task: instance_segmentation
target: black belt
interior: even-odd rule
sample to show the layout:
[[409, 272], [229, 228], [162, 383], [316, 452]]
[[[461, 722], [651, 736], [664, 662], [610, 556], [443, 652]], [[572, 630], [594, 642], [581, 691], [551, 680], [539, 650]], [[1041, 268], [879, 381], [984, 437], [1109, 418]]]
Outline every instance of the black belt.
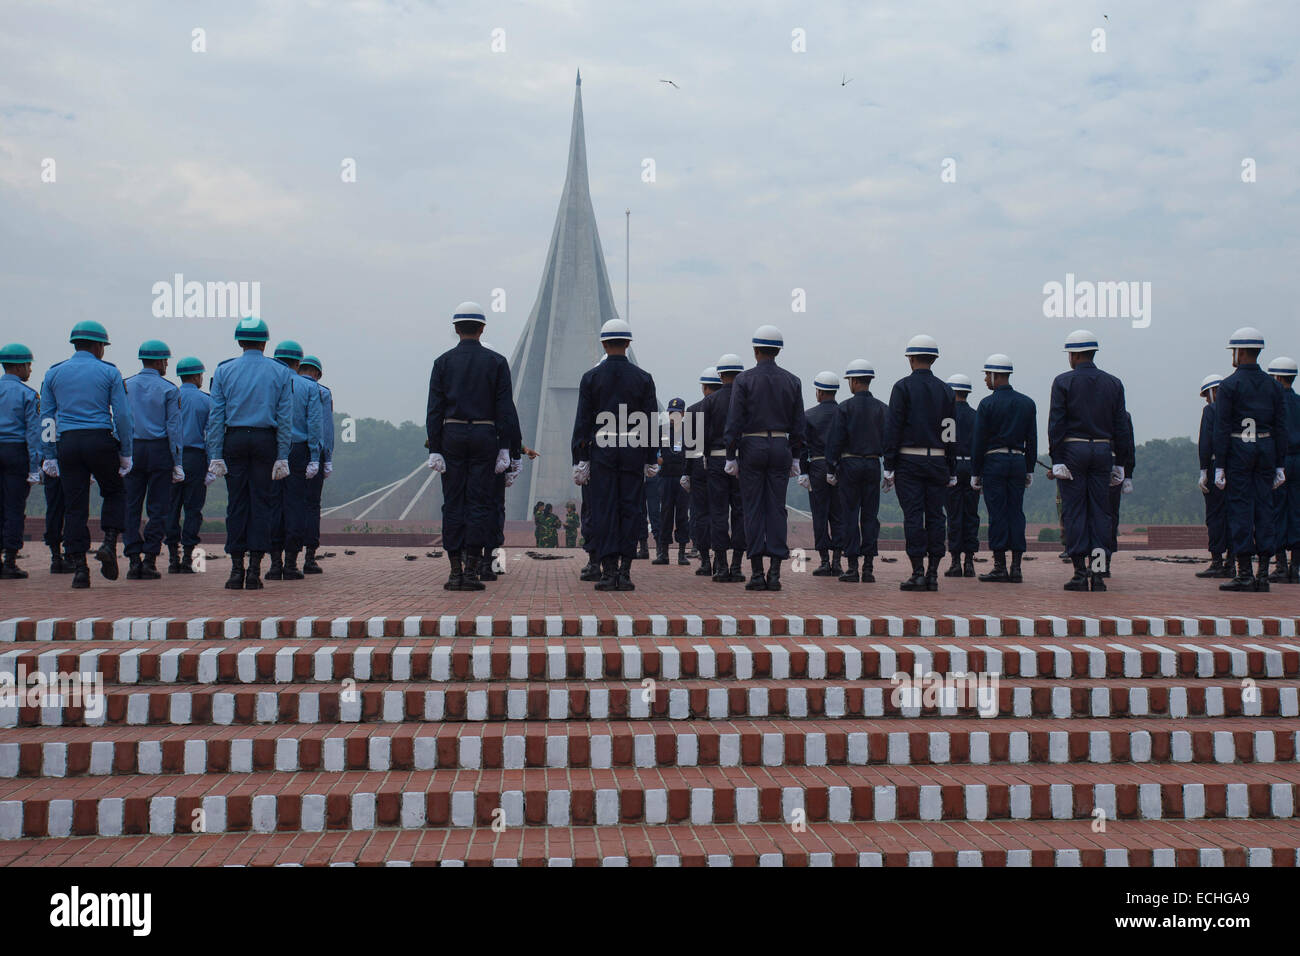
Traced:
[[244, 426], [227, 426], [226, 431], [227, 434], [234, 433], [240, 434], [244, 433], [259, 434], [276, 432], [278, 430], [273, 426], [264, 426], [260, 427]]

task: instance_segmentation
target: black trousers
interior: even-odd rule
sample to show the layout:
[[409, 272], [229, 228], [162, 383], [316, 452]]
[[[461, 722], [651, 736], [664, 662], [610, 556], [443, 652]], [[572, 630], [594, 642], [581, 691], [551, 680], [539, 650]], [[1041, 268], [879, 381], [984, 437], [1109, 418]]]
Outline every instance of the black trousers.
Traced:
[[657, 544], [664, 540], [661, 536], [660, 522], [661, 514], [661, 499], [662, 479], [657, 474], [655, 478], [644, 478], [645, 490], [644, 494], [645, 502], [642, 528], [638, 541], [646, 541], [652, 534]]
[[817, 551], [841, 550], [844, 546], [843, 511], [838, 487], [833, 487], [825, 481], [827, 472], [826, 463], [823, 459], [810, 462], [808, 475], [810, 487], [808, 492], [814, 532], [814, 546]]
[[271, 473], [278, 450], [275, 428], [232, 427], [226, 429], [223, 454], [228, 471], [226, 478], [228, 496], [226, 553], [254, 551], [265, 553], [270, 550], [272, 529], [275, 515], [274, 488]]
[[943, 506], [947, 491], [948, 473], [946, 459], [940, 456], [900, 455], [895, 471], [895, 477], [898, 500], [904, 514], [904, 528], [906, 551], [909, 557], [941, 557], [945, 551], [945, 526]]
[[744, 516], [739, 479], [725, 473], [725, 456], [707, 456], [708, 507], [710, 518], [710, 548], [715, 551], [732, 549], [743, 552], [745, 546]]
[[[171, 504], [173, 457], [167, 438], [154, 439], [136, 439], [133, 445], [133, 468], [123, 479], [126, 498], [126, 526], [123, 538], [125, 555], [132, 556], [143, 554], [156, 555], [160, 552]], [[141, 521], [147, 509], [147, 520], [142, 534]]]
[[1214, 469], [1213, 465], [1208, 471], [1207, 477], [1208, 491], [1204, 496], [1205, 510], [1205, 521], [1208, 533], [1208, 549], [1211, 554], [1220, 555], [1230, 550], [1227, 525], [1226, 492], [1217, 488], [1213, 483]]
[[22, 546], [26, 503], [31, 486], [26, 481], [30, 466], [27, 442], [2, 442], [0, 446], [0, 546], [7, 550], [20, 550]]
[[980, 493], [970, 486], [971, 470], [969, 462], [959, 463], [956, 486], [947, 489], [945, 507], [947, 522], [947, 545], [950, 552], [975, 552], [979, 550], [979, 503]]
[[307, 517], [304, 538], [304, 543], [306, 547], [314, 549], [319, 547], [320, 539], [321, 504], [325, 479], [324, 472], [324, 461], [322, 461], [320, 470], [314, 478], [306, 480], [307, 504]]
[[589, 485], [590, 521], [592, 528], [592, 554], [599, 560], [617, 556], [631, 558], [635, 556], [638, 542], [644, 540], [645, 518], [645, 492], [644, 467], [646, 463], [643, 449], [598, 449], [592, 460]]
[[678, 544], [684, 544], [689, 540], [688, 517], [688, 494], [681, 486], [680, 481], [681, 475], [661, 474], [659, 530], [655, 538], [660, 547], [666, 549], [671, 541], [675, 539]]
[[705, 464], [706, 459], [702, 457], [689, 460], [687, 473], [691, 481], [689, 519], [691, 538], [696, 549], [704, 556], [710, 552], [711, 526], [708, 493], [708, 476]]
[[298, 552], [302, 549], [307, 531], [308, 507], [308, 492], [305, 471], [309, 461], [308, 443], [304, 441], [291, 443], [288, 460], [290, 474], [285, 478], [273, 483], [273, 499], [275, 503], [276, 516], [271, 538], [271, 550], [278, 551]]
[[172, 489], [165, 542], [170, 546], [179, 544], [190, 549], [199, 543], [199, 533], [202, 522], [202, 511], [206, 498], [207, 489], [204, 480], [208, 465], [206, 450], [199, 448], [183, 448], [182, 453], [182, 467], [186, 476], [183, 482], [173, 484]]
[[46, 501], [44, 543], [52, 549], [60, 548], [63, 542], [65, 518], [65, 499], [61, 480], [44, 476], [42, 484]]
[[89, 552], [90, 538], [88, 527], [90, 479], [93, 475], [102, 499], [101, 530], [122, 532], [125, 527], [125, 499], [123, 478], [118, 474], [120, 445], [109, 429], [66, 430], [58, 439], [58, 461], [65, 504], [65, 552], [73, 556]]
[[785, 503], [790, 476], [792, 458], [788, 438], [741, 437], [738, 458], [740, 492], [743, 504], [746, 551], [751, 558], [763, 556], [783, 560], [789, 557], [787, 542], [787, 515]]
[[1072, 557], [1084, 556], [1093, 557], [1098, 549], [1104, 552], [1109, 550], [1112, 525], [1110, 498], [1110, 478], [1113, 459], [1110, 443], [1104, 442], [1068, 442], [1064, 444], [1062, 458], [1073, 478], [1069, 480], [1057, 480], [1062, 497], [1062, 514], [1065, 527], [1066, 549]]
[[1227, 518], [1232, 552], [1239, 555], [1272, 555], [1278, 539], [1272, 485], [1274, 478], [1274, 437], [1258, 437], [1256, 441], [1249, 442], [1234, 438], [1230, 442], [1225, 471], [1226, 483]]
[[879, 457], [864, 458], [840, 458], [836, 475], [838, 495], [841, 503], [845, 554], [852, 558], [873, 557], [878, 553], [881, 464]]
[[498, 510], [494, 466], [498, 452], [497, 435], [493, 425], [453, 424], [444, 426], [442, 451], [447, 467], [442, 477], [443, 497], [443, 540], [445, 549], [451, 554], [469, 548], [490, 548], [495, 541]]

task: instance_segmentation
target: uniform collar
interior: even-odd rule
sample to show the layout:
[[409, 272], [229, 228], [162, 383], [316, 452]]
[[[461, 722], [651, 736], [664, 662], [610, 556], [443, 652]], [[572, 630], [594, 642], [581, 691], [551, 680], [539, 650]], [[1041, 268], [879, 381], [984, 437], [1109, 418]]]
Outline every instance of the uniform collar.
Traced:
[[920, 367], [912, 371], [911, 375], [921, 375], [932, 376], [933, 372], [931, 368], [925, 367]]
[[242, 359], [246, 359], [252, 356], [261, 359], [265, 359], [266, 357], [263, 351], [253, 348], [244, 349], [240, 357]]
[[99, 361], [94, 355], [94, 354], [87, 350], [75, 350], [71, 360], [78, 360], [84, 358]]
[[607, 354], [606, 361], [617, 361], [624, 362], [628, 361], [626, 354], [619, 355], [617, 354]]
[[1012, 387], [1009, 383], [1005, 383], [1000, 385], [996, 385], [993, 390], [994, 392], [1003, 391], [1013, 391]]
[[186, 382], [182, 382], [179, 388], [188, 388], [197, 390], [198, 388], [194, 383]]
[[1095, 362], [1090, 360], [1088, 361], [1084, 361], [1075, 366], [1076, 369], [1085, 368], [1096, 368]]
[[142, 375], [146, 374], [150, 374], [156, 376], [161, 377], [159, 372], [155, 369], [147, 367], [143, 367], [138, 374]]
[[1246, 370], [1258, 370], [1260, 366], [1257, 361], [1253, 363], [1242, 363], [1237, 366], [1237, 371]]

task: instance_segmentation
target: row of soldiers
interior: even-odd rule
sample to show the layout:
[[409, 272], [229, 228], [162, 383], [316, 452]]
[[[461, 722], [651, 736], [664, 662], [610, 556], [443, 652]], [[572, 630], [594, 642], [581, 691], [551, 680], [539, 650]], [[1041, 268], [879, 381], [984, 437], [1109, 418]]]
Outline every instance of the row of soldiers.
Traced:
[[[162, 340], [146, 340], [137, 351], [142, 371], [126, 379], [104, 356], [110, 343], [106, 327], [92, 319], [77, 323], [70, 334], [73, 356], [48, 368], [39, 393], [28, 386], [34, 357], [27, 347], [13, 342], [0, 350], [0, 532], [4, 553], [0, 578], [27, 578], [16, 562], [30, 487], [43, 481], [46, 500], [46, 542], [51, 550], [51, 573], [72, 573], [72, 588], [89, 588], [89, 492], [92, 479], [100, 489], [102, 544], [93, 553], [106, 580], [119, 577], [118, 540], [121, 535], [129, 580], [159, 580], [157, 561], [164, 543], [169, 547], [169, 573], [192, 574], [208, 484], [224, 476], [227, 485], [226, 548], [233, 562], [227, 589], [261, 589], [260, 559], [270, 552], [269, 579], [298, 579], [322, 572], [316, 560], [323, 482], [333, 470], [333, 395], [320, 381], [323, 365], [291, 339], [280, 343], [268, 360], [269, 330], [260, 318], [241, 319], [234, 336], [243, 356], [218, 364], [208, 393], [203, 391], [205, 367], [197, 357], [182, 358], [176, 365], [180, 386], [165, 378], [172, 354]], [[296, 564], [304, 546], [307, 552], [301, 571]]]

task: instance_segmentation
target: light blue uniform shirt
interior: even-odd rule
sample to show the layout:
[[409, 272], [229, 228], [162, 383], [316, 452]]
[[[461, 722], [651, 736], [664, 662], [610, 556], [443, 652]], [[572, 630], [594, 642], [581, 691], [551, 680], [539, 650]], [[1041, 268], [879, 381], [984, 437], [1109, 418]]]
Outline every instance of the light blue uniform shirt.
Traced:
[[180, 387], [180, 424], [181, 444], [183, 449], [205, 449], [208, 423], [212, 406], [212, 398], [192, 383], [183, 383]]
[[[68, 430], [107, 429], [115, 432], [120, 445], [119, 455], [131, 458], [134, 429], [131, 411], [121, 374], [114, 364], [97, 359], [90, 351], [79, 350], [70, 358], [51, 367], [45, 375], [40, 392], [40, 402], [43, 419], [53, 419], [56, 426], [56, 439]], [[44, 458], [51, 459], [58, 457], [55, 443], [43, 443]]]
[[294, 373], [292, 377], [292, 439], [294, 443], [307, 442], [309, 452], [309, 461], [319, 462], [320, 458], [322, 423], [322, 411], [320, 391], [315, 382], [305, 376]]
[[23, 382], [17, 375], [7, 373], [0, 377], [0, 443], [26, 443], [29, 463], [29, 474], [39, 470], [41, 460], [40, 427], [40, 402], [38, 393]]
[[292, 419], [291, 380], [294, 376], [288, 367], [255, 349], [246, 349], [241, 356], [221, 362], [214, 374], [211, 389], [212, 406], [208, 422], [207, 437], [209, 459], [223, 459], [225, 431], [229, 427], [275, 428], [277, 432], [277, 460], [287, 460], [291, 441]]
[[181, 461], [181, 447], [179, 397], [179, 390], [175, 384], [162, 377], [156, 369], [146, 368], [124, 381], [134, 423], [133, 436], [135, 440], [167, 439], [174, 463], [179, 465]]
[[322, 419], [322, 440], [321, 461], [332, 461], [335, 438], [333, 416], [334, 412], [331, 389], [321, 384], [317, 383], [321, 393]]

